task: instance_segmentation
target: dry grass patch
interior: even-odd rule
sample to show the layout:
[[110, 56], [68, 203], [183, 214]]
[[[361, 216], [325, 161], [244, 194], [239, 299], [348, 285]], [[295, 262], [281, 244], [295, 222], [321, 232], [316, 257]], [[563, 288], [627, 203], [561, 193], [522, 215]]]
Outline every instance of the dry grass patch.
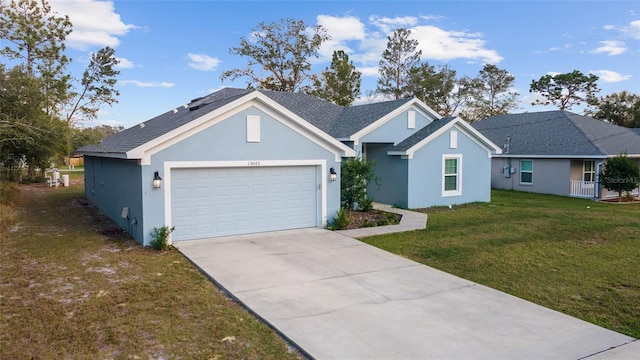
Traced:
[[82, 200], [81, 181], [68, 188], [48, 188], [42, 185], [21, 186], [15, 205], [17, 224], [1, 233], [0, 262], [0, 359], [30, 358], [57, 359], [69, 358], [100, 359], [108, 358], [261, 359], [267, 358], [288, 359], [301, 358], [276, 333], [223, 294], [177, 251], [159, 252], [140, 246], [120, 232], [94, 207]]

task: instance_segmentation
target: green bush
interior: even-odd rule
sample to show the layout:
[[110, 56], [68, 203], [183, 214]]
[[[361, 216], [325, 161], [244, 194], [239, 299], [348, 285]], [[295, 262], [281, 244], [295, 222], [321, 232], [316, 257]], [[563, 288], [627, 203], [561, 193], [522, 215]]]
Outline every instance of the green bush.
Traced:
[[365, 160], [360, 158], [350, 158], [342, 162], [341, 169], [341, 206], [350, 210], [354, 210], [356, 204], [359, 204], [362, 208], [362, 204], [366, 202], [367, 196], [366, 191], [367, 185], [371, 182], [379, 185], [379, 178], [375, 175], [374, 168], [374, 162]]
[[344, 208], [340, 208], [340, 209], [337, 213], [335, 218], [330, 222], [329, 228], [333, 230], [341, 230], [345, 229], [350, 225], [351, 221], [348, 210]]
[[151, 233], [153, 239], [150, 243], [151, 246], [157, 250], [161, 250], [162, 251], [167, 250], [169, 246], [168, 242], [168, 238], [175, 228], [175, 227], [168, 228], [167, 226], [163, 226], [159, 228], [154, 227]]
[[370, 197], [365, 195], [364, 197], [358, 204], [361, 211], [368, 212], [372, 210], [373, 210], [373, 199]]

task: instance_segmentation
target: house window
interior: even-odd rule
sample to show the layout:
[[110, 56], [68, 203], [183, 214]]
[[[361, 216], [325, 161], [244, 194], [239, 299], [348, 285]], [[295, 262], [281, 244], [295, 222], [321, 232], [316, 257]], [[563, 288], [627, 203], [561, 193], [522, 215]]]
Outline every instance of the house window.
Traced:
[[595, 180], [595, 161], [593, 160], [585, 160], [584, 162], [583, 181], [588, 181], [590, 182]]
[[258, 116], [247, 116], [247, 142], [260, 142], [260, 117]]
[[454, 196], [462, 194], [461, 183], [461, 169], [462, 155], [443, 155], [443, 169], [442, 196]]
[[520, 163], [520, 183], [523, 184], [532, 184], [533, 170], [533, 160], [521, 160]]
[[416, 115], [415, 111], [408, 111], [408, 121], [407, 125], [408, 129], [415, 129], [416, 119]]

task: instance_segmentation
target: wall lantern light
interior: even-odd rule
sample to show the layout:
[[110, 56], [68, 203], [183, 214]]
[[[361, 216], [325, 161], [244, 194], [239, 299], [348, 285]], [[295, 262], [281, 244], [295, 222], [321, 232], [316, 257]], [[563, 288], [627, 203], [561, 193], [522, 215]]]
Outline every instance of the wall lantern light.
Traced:
[[159, 173], [157, 170], [154, 174], [153, 185], [154, 188], [161, 188], [162, 184], [162, 179], [159, 175]]
[[330, 168], [330, 177], [331, 181], [336, 181], [337, 179], [337, 174], [334, 168]]

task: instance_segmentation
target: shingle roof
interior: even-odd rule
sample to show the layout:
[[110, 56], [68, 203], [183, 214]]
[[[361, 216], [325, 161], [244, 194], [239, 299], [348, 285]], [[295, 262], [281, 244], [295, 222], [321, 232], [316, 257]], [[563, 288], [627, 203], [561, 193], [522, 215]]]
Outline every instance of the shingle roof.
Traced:
[[406, 151], [444, 126], [450, 122], [456, 119], [456, 117], [446, 117], [448, 118], [443, 118], [433, 121], [406, 139], [394, 146], [390, 151]]
[[388, 114], [403, 105], [412, 100], [412, 98], [406, 98], [404, 99], [352, 106], [345, 108], [333, 122], [331, 126], [326, 132], [332, 136], [339, 139], [343, 139], [347, 138]]
[[496, 144], [506, 144], [509, 137], [509, 152], [503, 147], [503, 155], [554, 156], [605, 156], [616, 155], [625, 150], [629, 154], [640, 154], [640, 137], [629, 129], [565, 111], [552, 111], [499, 115], [487, 118], [471, 125]]
[[177, 128], [213, 110], [223, 106], [251, 92], [250, 90], [234, 89], [227, 88], [204, 97], [192, 100], [189, 104], [177, 108], [177, 113], [173, 109], [165, 113], [120, 132], [106, 138], [99, 144], [83, 146], [76, 152], [85, 153], [97, 152], [112, 153], [124, 153], [148, 142]]
[[[262, 90], [257, 90], [261, 93], [326, 133], [336, 138], [346, 138], [386, 115], [412, 99], [406, 99], [368, 104], [344, 108], [334, 104], [305, 94]], [[76, 151], [82, 153], [125, 153], [184, 125], [200, 117], [240, 98], [254, 91], [247, 89], [224, 88], [209, 95], [193, 100], [188, 104], [169, 111], [104, 139], [101, 144], [84, 146]]]

